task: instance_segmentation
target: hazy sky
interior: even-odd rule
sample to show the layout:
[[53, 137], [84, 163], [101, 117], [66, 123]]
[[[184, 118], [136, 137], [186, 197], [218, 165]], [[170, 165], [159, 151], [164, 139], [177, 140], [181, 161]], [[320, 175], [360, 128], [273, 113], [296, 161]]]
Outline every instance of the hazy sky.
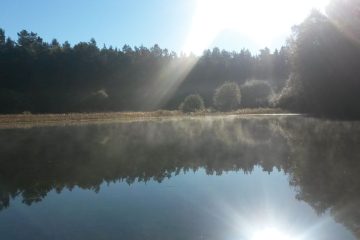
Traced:
[[200, 53], [205, 49], [215, 46], [229, 50], [239, 50], [243, 48], [248, 48], [255, 53], [261, 48], [267, 46], [271, 49], [277, 48], [284, 44], [286, 38], [290, 33], [291, 26], [298, 23], [307, 16], [311, 8], [323, 8], [328, 0], [187, 0], [60, 0], [1, 0], [0, 28], [5, 29], [7, 36], [17, 40], [16, 33], [23, 29], [36, 32], [47, 41], [55, 38], [62, 42], [66, 40], [73, 44], [82, 41], [88, 41], [91, 37], [95, 38], [100, 47], [104, 44], [116, 47], [121, 47], [125, 44], [150, 47], [157, 43], [162, 47], [170, 50]]

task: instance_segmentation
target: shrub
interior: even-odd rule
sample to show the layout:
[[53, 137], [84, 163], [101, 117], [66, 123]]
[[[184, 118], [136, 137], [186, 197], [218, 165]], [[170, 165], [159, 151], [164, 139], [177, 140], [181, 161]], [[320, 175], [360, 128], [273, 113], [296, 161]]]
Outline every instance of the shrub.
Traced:
[[308, 109], [308, 102], [304, 97], [304, 91], [300, 81], [298, 80], [296, 75], [292, 74], [288, 80], [287, 81], [285, 86], [280, 93], [276, 95], [272, 98], [271, 102], [273, 106], [293, 111], [302, 112], [306, 112], [306, 109]]
[[106, 91], [107, 90], [101, 89], [99, 90], [98, 90], [89, 94], [82, 99], [80, 100], [80, 104], [79, 108], [83, 111], [103, 111], [107, 108], [109, 100], [109, 96]]
[[204, 109], [204, 102], [201, 96], [197, 94], [193, 94], [186, 97], [184, 101], [180, 104], [179, 109], [184, 112], [188, 113], [189, 112], [194, 112], [199, 111]]
[[250, 108], [259, 107], [267, 107], [269, 104], [269, 100], [272, 94], [272, 90], [270, 86], [267, 82], [263, 81], [255, 80], [251, 80], [253, 81], [248, 81], [244, 83], [241, 87], [241, 105], [244, 107]]
[[214, 98], [213, 99], [215, 108], [221, 111], [228, 111], [236, 109], [239, 105], [241, 100], [241, 96], [239, 86], [234, 82], [226, 82], [215, 90]]

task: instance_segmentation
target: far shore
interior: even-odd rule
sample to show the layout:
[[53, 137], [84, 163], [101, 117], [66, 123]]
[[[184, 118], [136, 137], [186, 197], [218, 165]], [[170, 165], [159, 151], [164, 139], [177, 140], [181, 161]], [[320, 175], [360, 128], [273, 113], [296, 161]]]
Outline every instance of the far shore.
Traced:
[[235, 111], [225, 112], [217, 112], [208, 110], [199, 112], [189, 113], [184, 113], [180, 111], [172, 110], [174, 111], [161, 110], [146, 112], [118, 112], [84, 113], [66, 113], [44, 114], [33, 114], [29, 113], [17, 114], [0, 114], [0, 128], [27, 127], [38, 126], [71, 124], [94, 123], [112, 122], [133, 121], [138, 121], [150, 119], [163, 119], [177, 117], [223, 116], [234, 115], [261, 115], [284, 114], [292, 114], [287, 111], [276, 108], [256, 108], [252, 109], [240, 109]]

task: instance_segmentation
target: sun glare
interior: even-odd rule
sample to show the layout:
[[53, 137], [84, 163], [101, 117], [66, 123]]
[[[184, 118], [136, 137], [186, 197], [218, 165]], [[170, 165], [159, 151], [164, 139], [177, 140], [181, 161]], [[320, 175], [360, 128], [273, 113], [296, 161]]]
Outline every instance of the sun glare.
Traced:
[[255, 233], [254, 234], [251, 239], [252, 240], [292, 240], [292, 238], [291, 238], [284, 233], [275, 228], [266, 228], [264, 229], [259, 231]]
[[248, 38], [252, 41], [264, 47], [270, 41], [274, 39], [283, 37], [290, 33], [291, 26], [299, 23], [310, 13], [311, 9], [317, 9], [323, 12], [328, 0], [270, 0], [198, 0], [196, 10], [192, 20], [192, 26], [190, 30], [183, 49], [186, 54], [192, 52], [198, 54], [210, 46], [218, 35], [223, 31], [227, 30], [238, 33]]

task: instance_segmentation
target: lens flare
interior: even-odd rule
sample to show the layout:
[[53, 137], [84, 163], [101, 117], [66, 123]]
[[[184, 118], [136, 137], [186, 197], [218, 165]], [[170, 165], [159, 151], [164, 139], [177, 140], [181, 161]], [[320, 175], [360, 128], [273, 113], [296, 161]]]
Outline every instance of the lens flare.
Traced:
[[293, 240], [293, 239], [283, 232], [275, 228], [266, 228], [264, 229], [259, 231], [254, 233], [254, 234], [251, 238], [251, 240]]

